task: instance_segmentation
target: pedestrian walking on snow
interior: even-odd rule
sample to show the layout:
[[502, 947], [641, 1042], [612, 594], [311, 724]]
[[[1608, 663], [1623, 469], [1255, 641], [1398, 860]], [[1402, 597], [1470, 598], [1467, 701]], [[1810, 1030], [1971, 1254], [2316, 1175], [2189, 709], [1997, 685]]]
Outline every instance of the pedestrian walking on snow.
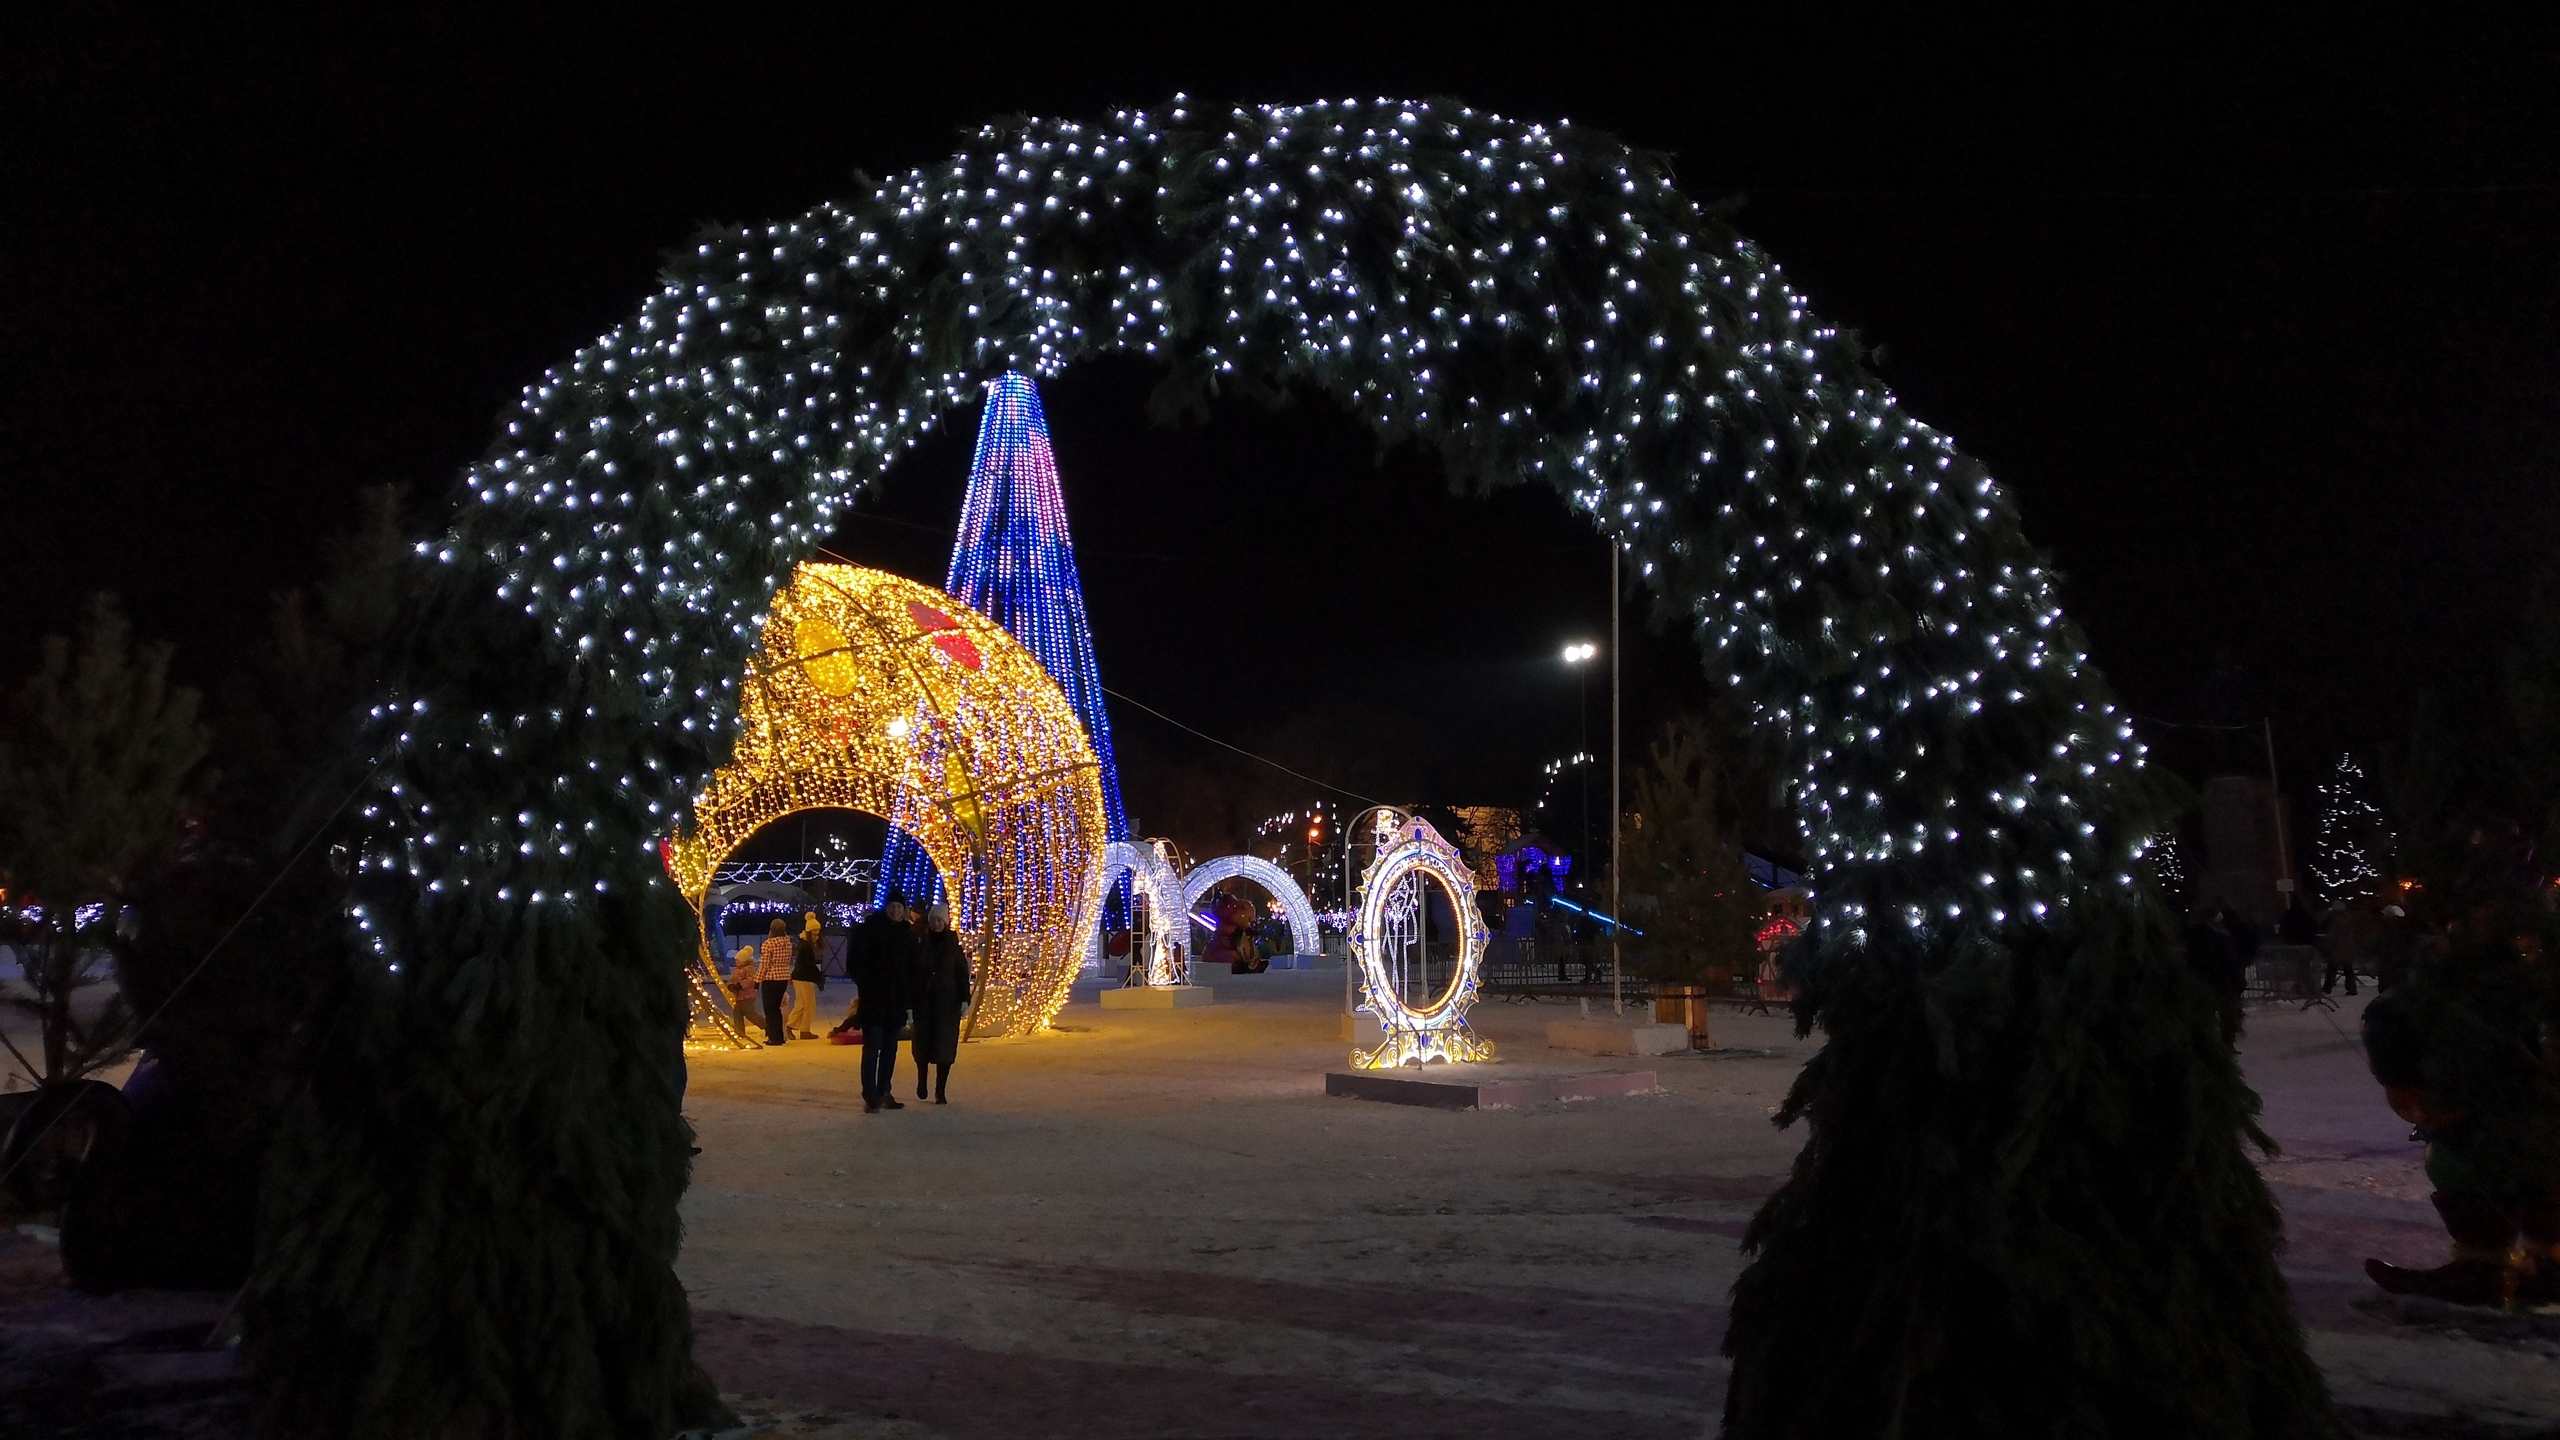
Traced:
[[784, 1017], [793, 966], [795, 946], [787, 933], [785, 920], [777, 917], [770, 923], [769, 932], [761, 947], [757, 978], [768, 1043], [777, 1046], [786, 1042]]
[[728, 988], [733, 1021], [742, 1036], [749, 1027], [752, 1010], [751, 998], [756, 992], [756, 978], [759, 962], [757, 948], [742, 944], [733, 956]]
[[902, 899], [894, 897], [859, 929], [847, 963], [858, 992], [854, 1016], [862, 1035], [862, 1091], [866, 1113], [905, 1108], [893, 1095], [898, 1035], [907, 1018], [910, 985], [918, 963], [917, 940]]
[[935, 1104], [947, 1104], [946, 1088], [950, 1069], [955, 1060], [963, 1013], [971, 998], [968, 959], [957, 935], [951, 930], [947, 906], [936, 904], [927, 913], [912, 996], [914, 1024], [910, 1047], [917, 1069], [917, 1093], [920, 1101], [927, 1099], [927, 1070], [932, 1067], [932, 1098]]
[[818, 994], [825, 980], [821, 963], [822, 925], [813, 911], [807, 915], [802, 933], [794, 943], [794, 958], [790, 977], [793, 999], [786, 1027], [792, 1038], [812, 1040], [819, 1038], [815, 1033]]

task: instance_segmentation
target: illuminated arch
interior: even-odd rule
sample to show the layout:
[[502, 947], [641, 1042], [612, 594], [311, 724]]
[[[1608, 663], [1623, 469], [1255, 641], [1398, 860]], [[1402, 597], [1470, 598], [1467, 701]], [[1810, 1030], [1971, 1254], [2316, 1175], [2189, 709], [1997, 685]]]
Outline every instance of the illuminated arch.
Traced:
[[[1144, 982], [1152, 987], [1187, 984], [1186, 954], [1189, 940], [1188, 905], [1184, 887], [1169, 859], [1156, 844], [1128, 841], [1111, 842], [1104, 851], [1097, 895], [1125, 872], [1133, 875], [1138, 891], [1146, 896], [1151, 912], [1151, 953], [1144, 959]], [[1099, 903], [1090, 913], [1098, 924]]]
[[[2255, 1102], [2183, 964], [2145, 852], [2176, 814], [2003, 488], [1872, 374], [1858, 336], [1825, 323], [1771, 259], [1678, 183], [1668, 160], [1577, 125], [1525, 123], [1454, 103], [1388, 100], [1207, 108], [1180, 98], [1086, 122], [1019, 118], [981, 129], [952, 154], [774, 222], [717, 228], [676, 258], [634, 314], [529, 383], [419, 555], [405, 664], [384, 685], [347, 759], [371, 788], [344, 812], [352, 944], [381, 967], [379, 999], [346, 1018], [348, 1082], [294, 1103], [301, 1186], [265, 1196], [250, 1369], [262, 1390], [353, 1433], [490, 1429], [493, 1394], [519, 1429], [676, 1431], [723, 1414], [687, 1358], [687, 1301], [671, 1264], [689, 1158], [662, 1042], [683, 974], [677, 901], [646, 853], [728, 755], [746, 662], [774, 594], [922, 436], [1006, 369], [1042, 376], [1115, 352], [1168, 366], [1166, 401], [1330, 396], [1384, 441], [1438, 455], [1460, 487], [1548, 487], [1613, 544], [1662, 623], [1691, 637], [1787, 788], [1814, 896], [1798, 972], [1826, 1048], [1789, 1103], [1812, 1132], [1733, 1292], [1733, 1432], [1874, 1431], [1885, 1413], [2029, 1430], [2089, 1396], [2140, 1394], [2162, 1414], [2244, 1413], [2312, 1431], [2329, 1413], [2274, 1262], [2278, 1212], [2242, 1143]], [[1934, 1308], [1945, 1274], [1977, 1275], [2013, 1303]], [[1808, 1355], [1900, 1386], [1798, 1384]], [[2023, 364], [2066, 364], [2078, 336], [2029, 333]], [[630, 1357], [566, 1377], [544, 1359], [563, 1350]], [[2123, 1127], [2139, 1113], [2155, 1159], [2128, 1163]], [[465, 1336], [496, 1368], [441, 1365]], [[456, 1079], [497, 1073], [472, 1104], [454, 1104]], [[1929, 1312], [1929, 1333], [1864, 1317]], [[349, 1347], [392, 1357], [351, 1378]], [[599, 1208], [594, 1165], [620, 1165]]]
[[1261, 886], [1279, 902], [1290, 929], [1295, 954], [1321, 955], [1323, 945], [1314, 910], [1303, 891], [1286, 871], [1267, 859], [1248, 855], [1230, 855], [1201, 863], [1182, 878], [1183, 909], [1187, 915], [1211, 887], [1229, 879], [1246, 879]]
[[[1378, 1047], [1353, 1052], [1352, 1063], [1360, 1068], [1387, 1068], [1413, 1062], [1490, 1060], [1494, 1047], [1474, 1034], [1464, 1019], [1478, 992], [1482, 959], [1488, 936], [1474, 901], [1479, 886], [1462, 857], [1427, 821], [1417, 818], [1405, 822], [1392, 845], [1382, 847], [1365, 873], [1349, 941], [1363, 982], [1364, 1007], [1379, 1019], [1384, 1035]], [[1409, 874], [1439, 884], [1446, 890], [1459, 934], [1459, 954], [1450, 982], [1437, 998], [1420, 1008], [1408, 1004], [1397, 991], [1390, 973], [1388, 910], [1399, 885]]]
[[743, 676], [739, 734], [729, 763], [716, 771], [666, 852], [667, 868], [697, 912], [722, 860], [759, 827], [794, 811], [830, 807], [876, 813], [916, 839], [944, 877], [977, 974], [972, 1033], [999, 1034], [1039, 1029], [1063, 1006], [1080, 958], [1075, 945], [1094, 912], [1106, 825], [1096, 759], [1075, 712], [1043, 668], [1003, 628], [940, 591], [884, 572], [844, 564], [804, 563], [772, 602], [760, 645]]

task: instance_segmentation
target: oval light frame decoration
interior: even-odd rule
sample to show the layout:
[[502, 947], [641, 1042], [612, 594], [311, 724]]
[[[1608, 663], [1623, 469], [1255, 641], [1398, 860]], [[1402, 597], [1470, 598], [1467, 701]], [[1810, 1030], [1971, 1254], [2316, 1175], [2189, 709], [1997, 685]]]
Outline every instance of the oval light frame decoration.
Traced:
[[[1472, 1062], [1492, 1059], [1495, 1048], [1472, 1031], [1465, 1018], [1477, 995], [1488, 934], [1472, 901], [1479, 887], [1459, 852], [1426, 821], [1416, 816], [1398, 826], [1394, 843], [1381, 849], [1365, 872], [1349, 943], [1360, 969], [1364, 1008], [1379, 1020], [1383, 1033], [1379, 1045], [1352, 1053], [1351, 1062], [1356, 1068], [1381, 1069], [1435, 1062]], [[1439, 884], [1449, 895], [1458, 942], [1458, 955], [1448, 985], [1429, 1004], [1419, 1007], [1407, 1003], [1394, 984], [1387, 911], [1401, 882], [1409, 876]], [[1429, 897], [1425, 891], [1416, 898], [1426, 915]]]

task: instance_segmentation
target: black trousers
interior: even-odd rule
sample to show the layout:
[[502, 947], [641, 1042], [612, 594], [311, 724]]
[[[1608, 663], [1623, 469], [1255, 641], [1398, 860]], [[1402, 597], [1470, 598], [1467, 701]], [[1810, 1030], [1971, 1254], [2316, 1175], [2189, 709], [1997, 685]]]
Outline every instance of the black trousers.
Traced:
[[759, 980], [758, 988], [769, 1044], [783, 1044], [786, 1038], [783, 1019], [791, 991], [789, 980]]
[[899, 1024], [892, 1022], [866, 1022], [862, 1027], [862, 1097], [870, 1103], [888, 1097], [893, 1084], [897, 1057]]

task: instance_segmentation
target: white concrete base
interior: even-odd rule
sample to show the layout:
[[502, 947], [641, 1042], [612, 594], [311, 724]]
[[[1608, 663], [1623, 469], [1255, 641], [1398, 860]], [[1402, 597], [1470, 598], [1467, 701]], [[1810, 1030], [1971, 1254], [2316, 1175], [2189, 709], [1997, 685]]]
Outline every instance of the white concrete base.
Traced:
[[1362, 1012], [1342, 1016], [1338, 1038], [1359, 1048], [1373, 1050], [1384, 1041], [1383, 1024], [1374, 1014]]
[[1595, 1018], [1584, 1020], [1559, 1020], [1548, 1023], [1549, 1048], [1596, 1055], [1652, 1056], [1685, 1052], [1693, 1045], [1687, 1026], [1643, 1021], [1632, 1018]]
[[1108, 987], [1099, 993], [1102, 1008], [1121, 1009], [1174, 1009], [1207, 1006], [1215, 1003], [1215, 989], [1204, 986]]

